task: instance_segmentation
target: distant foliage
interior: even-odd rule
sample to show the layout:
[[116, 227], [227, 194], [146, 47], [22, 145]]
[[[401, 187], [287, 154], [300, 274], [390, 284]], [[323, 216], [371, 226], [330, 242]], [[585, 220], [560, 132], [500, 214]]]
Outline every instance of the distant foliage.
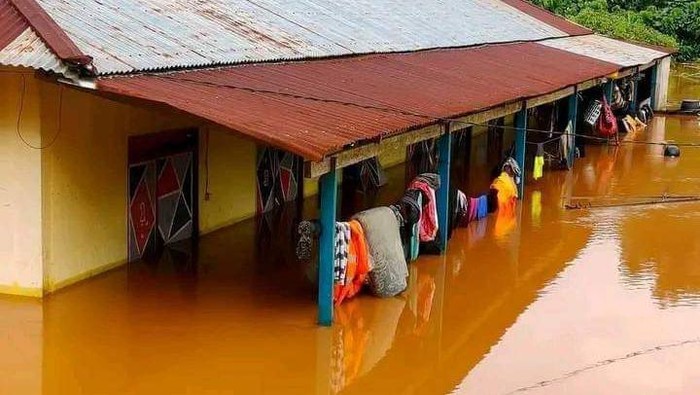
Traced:
[[590, 28], [602, 34], [617, 38], [676, 48], [680, 51], [676, 57], [681, 61], [700, 60], [700, 0], [531, 0], [536, 4]]

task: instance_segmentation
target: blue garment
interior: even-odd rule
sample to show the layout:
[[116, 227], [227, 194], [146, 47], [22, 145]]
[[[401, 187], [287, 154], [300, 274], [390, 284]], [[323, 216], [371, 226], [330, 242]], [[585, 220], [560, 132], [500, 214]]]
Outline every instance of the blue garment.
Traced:
[[486, 217], [488, 213], [488, 199], [487, 195], [483, 195], [478, 198], [477, 211], [477, 219], [482, 219]]

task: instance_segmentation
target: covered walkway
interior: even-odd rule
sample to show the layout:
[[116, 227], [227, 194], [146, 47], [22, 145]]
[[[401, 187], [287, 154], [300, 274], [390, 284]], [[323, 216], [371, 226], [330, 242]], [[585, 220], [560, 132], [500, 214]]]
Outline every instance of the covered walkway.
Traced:
[[[176, 109], [219, 124], [232, 132], [301, 157], [305, 162], [305, 174], [309, 179], [319, 177], [321, 238], [320, 243], [319, 322], [328, 325], [332, 320], [331, 293], [334, 233], [333, 228], [338, 216], [338, 170], [376, 156], [389, 147], [405, 147], [425, 140], [436, 139], [440, 161], [438, 168], [442, 183], [437, 198], [440, 228], [447, 230], [453, 132], [475, 126], [484, 126], [487, 121], [515, 114], [515, 157], [523, 170], [526, 165], [528, 109], [563, 100], [575, 134], [579, 118], [579, 92], [605, 84], [605, 91], [612, 95], [612, 79], [636, 75], [649, 67], [655, 76], [657, 60], [666, 57], [666, 53], [625, 43], [618, 43], [618, 56], [605, 51], [595, 57], [590, 48], [616, 48], [608, 39], [591, 35], [584, 44], [573, 42], [584, 38], [572, 37], [540, 42], [496, 44], [481, 47], [370, 55], [348, 58], [273, 64], [249, 65], [190, 71], [142, 73], [132, 76], [107, 76], [97, 79], [96, 88], [101, 94], [143, 100]], [[447, 244], [447, 232], [442, 232], [440, 242], [443, 250]], [[567, 156], [573, 162], [575, 146], [571, 145]], [[523, 182], [519, 185], [521, 197], [525, 191]]]

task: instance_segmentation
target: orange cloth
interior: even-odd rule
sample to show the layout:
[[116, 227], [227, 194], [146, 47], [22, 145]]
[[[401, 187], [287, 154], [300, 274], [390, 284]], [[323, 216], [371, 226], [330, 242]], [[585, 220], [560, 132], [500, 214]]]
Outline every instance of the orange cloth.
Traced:
[[497, 190], [498, 208], [499, 211], [513, 211], [517, 203], [518, 193], [518, 189], [516, 184], [512, 177], [505, 172], [502, 172], [493, 182], [491, 185], [491, 189]]
[[334, 290], [334, 304], [339, 305], [345, 298], [351, 298], [357, 294], [361, 289], [370, 270], [369, 252], [364, 233], [361, 224], [355, 220], [349, 221], [351, 233], [350, 242], [348, 248], [348, 259], [346, 279], [346, 284], [342, 285], [337, 285]]

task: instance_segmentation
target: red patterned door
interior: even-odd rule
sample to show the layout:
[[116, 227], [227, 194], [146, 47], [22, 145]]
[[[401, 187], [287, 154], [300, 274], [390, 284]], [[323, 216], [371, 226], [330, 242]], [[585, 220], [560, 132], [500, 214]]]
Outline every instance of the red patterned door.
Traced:
[[128, 176], [129, 190], [128, 213], [128, 249], [130, 261], [148, 257], [156, 257], [162, 250], [164, 246], [192, 238], [197, 232], [196, 164], [197, 142], [197, 133], [193, 130], [186, 130], [153, 134], [134, 137], [129, 139], [129, 169]]

